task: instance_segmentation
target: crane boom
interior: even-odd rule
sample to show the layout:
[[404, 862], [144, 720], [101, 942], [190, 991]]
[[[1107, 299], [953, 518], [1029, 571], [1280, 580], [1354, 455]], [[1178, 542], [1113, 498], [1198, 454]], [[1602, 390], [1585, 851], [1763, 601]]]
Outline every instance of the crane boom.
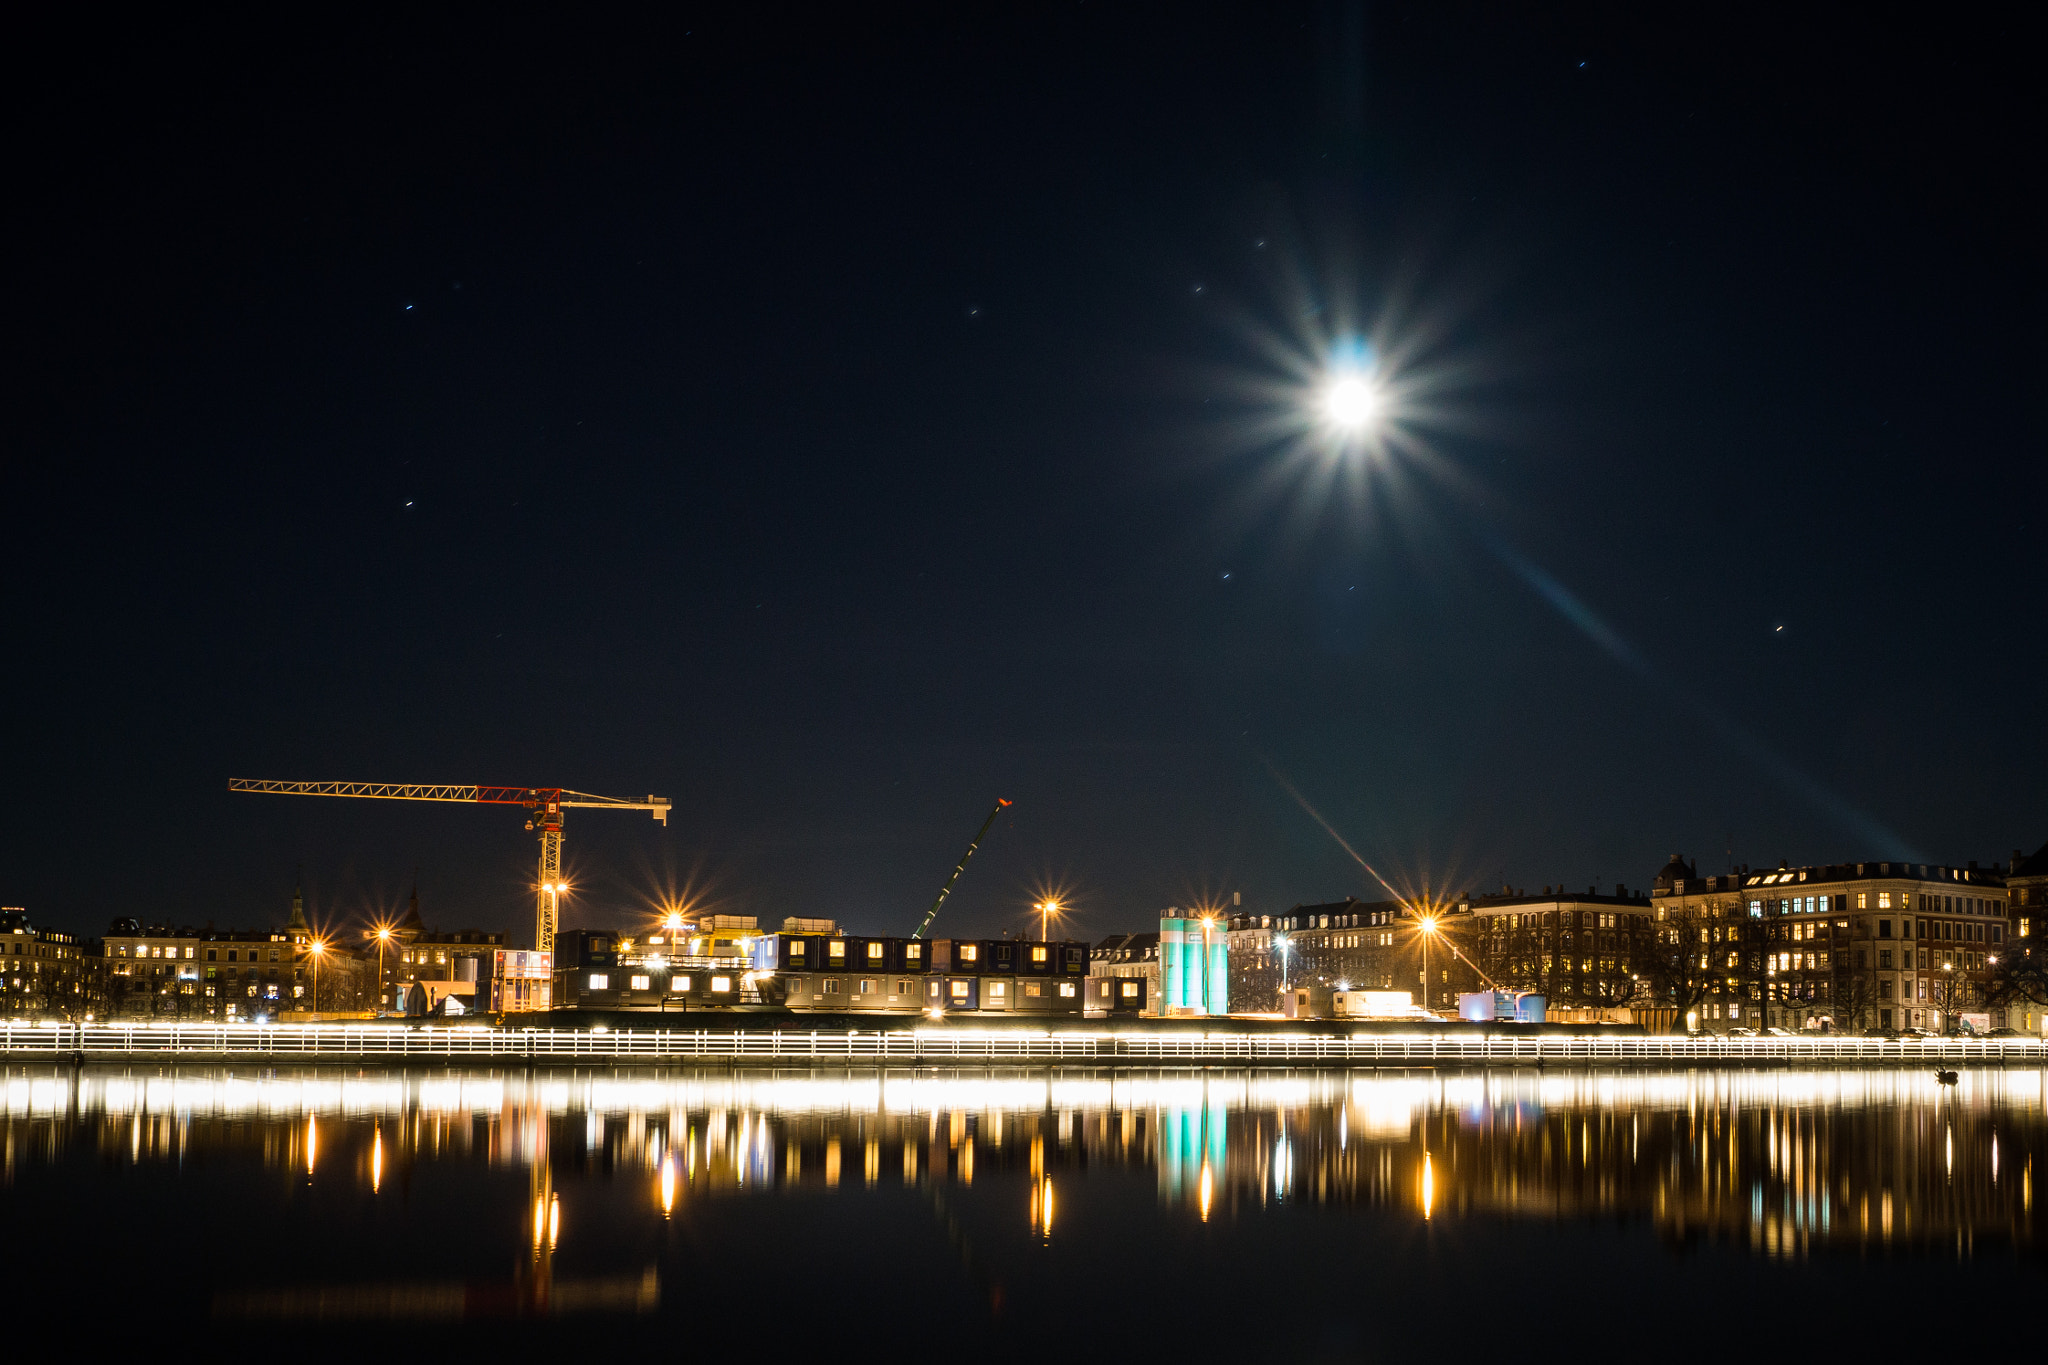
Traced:
[[921, 923], [910, 937], [920, 939], [933, 921], [947, 897], [997, 816], [1012, 803], [999, 797], [995, 805], [951, 874], [940, 890], [933, 904]]
[[562, 811], [567, 808], [647, 810], [664, 826], [672, 803], [665, 798], [650, 795], [640, 802], [558, 788], [229, 779], [229, 791], [259, 793], [522, 806], [532, 812], [527, 829], [538, 828], [541, 842], [536, 913], [536, 949], [550, 953], [558, 917], [560, 894], [567, 889], [561, 875]]

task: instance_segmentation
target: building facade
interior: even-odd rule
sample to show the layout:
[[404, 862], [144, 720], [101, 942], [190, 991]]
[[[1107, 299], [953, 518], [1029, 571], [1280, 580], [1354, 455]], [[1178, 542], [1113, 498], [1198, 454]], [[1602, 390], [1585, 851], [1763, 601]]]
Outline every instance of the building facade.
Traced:
[[74, 936], [60, 931], [36, 928], [23, 907], [0, 907], [0, 1011], [13, 1017], [81, 1019], [94, 1012], [96, 1003], [86, 967], [85, 948]]
[[1455, 1008], [1457, 995], [1477, 981], [1471, 965], [1472, 918], [1462, 905], [1433, 908], [1393, 901], [1364, 902], [1349, 898], [1339, 902], [1298, 905], [1280, 915], [1234, 914], [1229, 921], [1232, 1010], [1247, 1013], [1284, 1012], [1284, 991], [1407, 990], [1436, 1009]]
[[1705, 876], [1676, 854], [1658, 877], [1650, 897], [1657, 950], [1651, 981], [1657, 994], [1706, 1032], [1731, 1028], [1955, 1030], [1966, 1016], [1989, 1015], [1989, 1027], [2003, 1026], [2004, 1009], [1985, 1002], [1985, 978], [2013, 932], [2005, 878], [1996, 870], [1888, 861], [1796, 867]]
[[1479, 966], [1492, 988], [1542, 993], [1552, 1011], [1580, 1009], [1619, 1010], [1651, 997], [1646, 978], [1654, 932], [1654, 912], [1649, 898], [1618, 884], [1610, 896], [1590, 887], [1584, 894], [1545, 887], [1536, 896], [1511, 891], [1469, 899]]

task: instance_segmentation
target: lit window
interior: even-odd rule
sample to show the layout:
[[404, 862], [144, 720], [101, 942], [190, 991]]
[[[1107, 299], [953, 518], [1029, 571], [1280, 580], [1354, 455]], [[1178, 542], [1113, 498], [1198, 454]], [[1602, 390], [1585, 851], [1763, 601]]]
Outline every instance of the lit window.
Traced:
[[870, 941], [866, 947], [866, 956], [872, 961], [878, 961], [883, 958], [885, 945], [878, 941]]
[[972, 962], [978, 960], [978, 946], [970, 944], [961, 946], [960, 954], [963, 962]]
[[1121, 985], [1121, 993], [1124, 998], [1135, 998], [1139, 992], [1139, 983], [1132, 981], [1123, 981]]
[[1041, 983], [1033, 982], [1025, 984], [1024, 991], [1025, 996], [1035, 998], [1042, 996], [1043, 988]]
[[988, 993], [991, 998], [1003, 998], [1006, 993], [1006, 982], [990, 982], [988, 988]]
[[1883, 909], [1888, 909], [1892, 908], [1892, 894], [1888, 891], [1882, 891], [1878, 893], [1878, 908]]
[[732, 978], [728, 976], [715, 976], [711, 978], [710, 988], [713, 993], [730, 993], [732, 989]]
[[602, 973], [591, 973], [588, 978], [588, 988], [595, 990], [609, 989], [609, 981], [608, 974]]
[[1062, 982], [1059, 986], [1059, 992], [1062, 997], [1067, 998], [1071, 998], [1075, 996], [1076, 992], [1075, 984], [1071, 982]]
[[691, 988], [691, 977], [684, 975], [673, 976], [671, 983], [671, 992], [679, 994], [687, 993]]
[[646, 975], [633, 975], [630, 979], [630, 989], [642, 991], [650, 989], [651, 983], [650, 977]]
[[1033, 947], [1031, 951], [1031, 961], [1039, 963], [1048, 962], [1049, 955], [1047, 947], [1041, 944]]
[[845, 950], [846, 946], [843, 940], [828, 941], [828, 957], [843, 959], [846, 955]]
[[955, 980], [948, 983], [950, 996], [956, 1000], [965, 1000], [969, 994], [970, 983], [963, 980]]

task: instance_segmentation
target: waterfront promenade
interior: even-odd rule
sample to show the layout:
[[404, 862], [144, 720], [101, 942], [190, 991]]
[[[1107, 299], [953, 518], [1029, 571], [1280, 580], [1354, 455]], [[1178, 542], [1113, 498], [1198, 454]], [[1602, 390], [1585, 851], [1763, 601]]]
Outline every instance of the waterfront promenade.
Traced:
[[1378, 1032], [1355, 1026], [1320, 1026], [1319, 1032], [1240, 1031], [1219, 1020], [1209, 1029], [949, 1024], [893, 1029], [774, 1027], [526, 1029], [469, 1025], [353, 1023], [243, 1025], [150, 1023], [120, 1024], [9, 1023], [0, 1026], [0, 1056], [8, 1060], [397, 1063], [442, 1060], [680, 1062], [770, 1066], [818, 1061], [920, 1064], [1035, 1063], [1136, 1067], [1348, 1065], [1388, 1067], [1587, 1065], [1667, 1068], [1788, 1064], [1918, 1068], [1942, 1065], [2048, 1065], [2048, 1043], [2038, 1038], [1693, 1037], [1593, 1031], [1508, 1034], [1471, 1030]]

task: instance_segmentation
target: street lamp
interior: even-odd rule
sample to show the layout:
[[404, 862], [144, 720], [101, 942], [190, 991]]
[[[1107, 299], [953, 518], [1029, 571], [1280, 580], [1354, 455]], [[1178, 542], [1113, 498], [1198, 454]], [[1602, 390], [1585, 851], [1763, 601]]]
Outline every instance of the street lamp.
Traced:
[[379, 982], [379, 1002], [380, 1008], [386, 1003], [385, 988], [386, 984], [385, 965], [385, 951], [393, 936], [392, 928], [388, 925], [379, 925], [374, 934], [378, 944]]
[[1057, 899], [1049, 898], [1040, 903], [1036, 908], [1041, 912], [1041, 942], [1049, 942], [1049, 919], [1052, 914], [1058, 913], [1061, 909], [1061, 904]]
[[1418, 929], [1422, 936], [1423, 952], [1423, 1007], [1426, 1012], [1430, 1009], [1429, 954], [1430, 942], [1437, 932], [1437, 921], [1435, 916], [1420, 916], [1418, 920]]
[[308, 951], [312, 958], [313, 968], [313, 981], [312, 1012], [317, 1015], [319, 1011], [319, 966], [326, 947], [323, 940], [315, 938], [310, 942]]
[[1211, 932], [1214, 922], [1214, 916], [1204, 915], [1201, 920], [1203, 936], [1203, 951], [1200, 963], [1203, 1011], [1205, 1016], [1211, 1013], [1210, 984], [1210, 972]]

